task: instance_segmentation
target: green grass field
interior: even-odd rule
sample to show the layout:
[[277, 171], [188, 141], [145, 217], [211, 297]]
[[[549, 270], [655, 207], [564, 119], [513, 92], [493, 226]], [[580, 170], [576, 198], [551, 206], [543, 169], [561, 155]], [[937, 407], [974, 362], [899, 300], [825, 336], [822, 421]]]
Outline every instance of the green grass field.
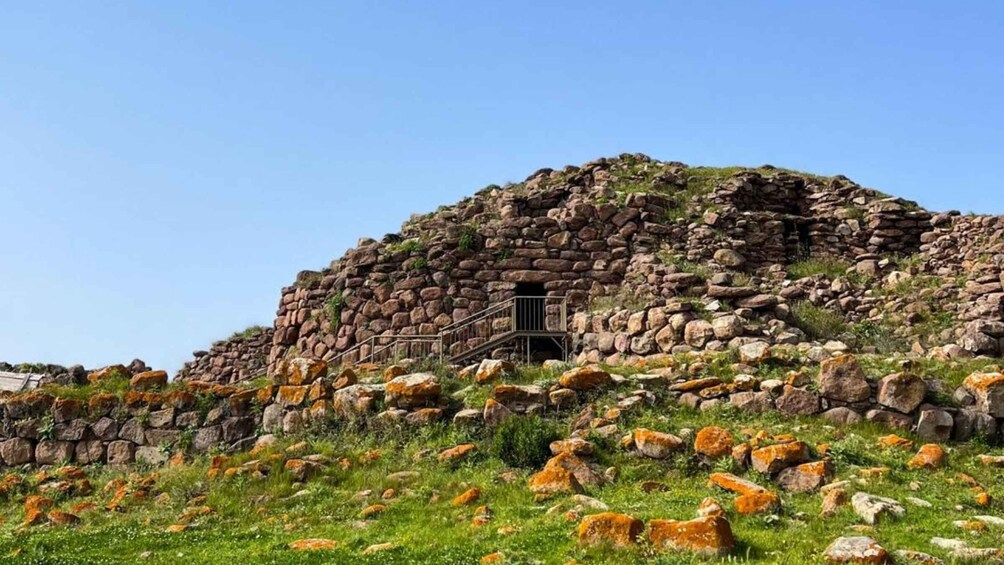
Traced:
[[[655, 553], [644, 542], [628, 550], [579, 547], [575, 535], [577, 523], [565, 514], [576, 505], [566, 496], [535, 502], [526, 481], [536, 469], [509, 469], [493, 451], [491, 433], [443, 424], [419, 429], [359, 430], [336, 426], [312, 431], [304, 437], [286, 438], [256, 458], [270, 466], [267, 475], [208, 479], [209, 456], [161, 469], [85, 469], [96, 491], [89, 496], [55, 497], [58, 509], [69, 511], [76, 503], [94, 502], [96, 509], [79, 513], [81, 524], [23, 526], [25, 495], [37, 493], [37, 470], [18, 471], [26, 483], [0, 500], [0, 562], [14, 564], [121, 563], [477, 563], [487, 554], [501, 552], [505, 563], [689, 563], [710, 561], [686, 554]], [[891, 431], [868, 423], [839, 429], [818, 418], [790, 418], [775, 414], [756, 416], [731, 410], [700, 412], [676, 407], [660, 394], [655, 405], [624, 412], [617, 423], [621, 435], [638, 426], [680, 434], [712, 424], [728, 428], [738, 438], [749, 432], [792, 433], [812, 446], [828, 443], [837, 478], [851, 481], [849, 492], [862, 491], [898, 499], [907, 509], [906, 517], [867, 528], [848, 506], [829, 518], [820, 517], [821, 494], [782, 494], [783, 508], [777, 515], [739, 516], [732, 508], [733, 495], [706, 484], [711, 471], [735, 471], [730, 459], [708, 468], [689, 452], [661, 462], [643, 458], [618, 448], [616, 439], [593, 438], [599, 468], [616, 467], [620, 472], [616, 482], [585, 491], [617, 512], [643, 519], [691, 519], [703, 498], [714, 497], [726, 510], [739, 546], [726, 562], [820, 564], [822, 550], [835, 538], [864, 531], [890, 551], [911, 548], [948, 559], [945, 551], [931, 545], [931, 537], [957, 537], [977, 546], [1000, 546], [1002, 531], [989, 530], [976, 537], [952, 524], [979, 514], [1001, 515], [999, 502], [982, 509], [956, 473], [970, 474], [996, 498], [1004, 495], [1004, 471], [983, 466], [976, 459], [981, 453], [1002, 454], [1002, 449], [979, 444], [947, 445], [948, 465], [938, 471], [908, 470], [905, 463], [917, 450], [879, 448], [877, 438]], [[150, 475], [157, 476], [150, 493], [142, 500], [129, 500], [121, 513], [104, 510], [113, 494], [102, 489], [109, 480]], [[299, 455], [322, 454], [331, 462], [305, 483], [296, 483], [282, 465], [286, 446], [307, 441]], [[478, 454], [457, 465], [437, 461], [436, 452], [468, 441], [479, 445]], [[178, 534], [165, 531], [188, 507], [205, 505], [212, 509]], [[304, 537], [337, 540], [334, 550], [296, 553], [287, 545]], [[483, 491], [480, 500], [469, 506], [453, 507], [451, 499], [473, 486]], [[489, 506], [493, 519], [481, 528], [470, 525], [477, 505]], [[550, 413], [546, 416], [565, 432], [575, 413]], [[594, 399], [598, 414], [616, 402], [616, 390]], [[359, 517], [362, 508], [380, 502], [387, 510], [366, 520]], [[768, 478], [747, 470], [743, 475], [781, 493]], [[860, 469], [887, 466], [889, 473], [865, 479]], [[388, 476], [401, 471], [415, 471], [418, 477], [397, 483]], [[365, 555], [363, 550], [374, 544], [393, 544], [390, 549]], [[640, 486], [647, 481], [661, 482], [666, 489], [646, 492]], [[911, 496], [930, 502], [928, 509], [905, 502]], [[252, 460], [251, 454], [239, 454], [230, 464]], [[520, 380], [542, 379], [539, 369]], [[385, 501], [380, 495], [392, 487], [396, 492]]]

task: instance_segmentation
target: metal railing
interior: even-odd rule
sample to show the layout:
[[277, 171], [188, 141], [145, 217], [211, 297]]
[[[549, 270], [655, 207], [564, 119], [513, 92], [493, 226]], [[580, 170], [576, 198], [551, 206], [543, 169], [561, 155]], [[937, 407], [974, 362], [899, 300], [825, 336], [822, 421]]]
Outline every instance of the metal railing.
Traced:
[[388, 335], [374, 336], [335, 356], [330, 363], [335, 366], [347, 363], [379, 363], [406, 358], [432, 357], [436, 356], [453, 358], [488, 344], [505, 340], [514, 335], [528, 336], [562, 334], [567, 333], [567, 298], [561, 297], [517, 296], [496, 304], [445, 327], [436, 335]]

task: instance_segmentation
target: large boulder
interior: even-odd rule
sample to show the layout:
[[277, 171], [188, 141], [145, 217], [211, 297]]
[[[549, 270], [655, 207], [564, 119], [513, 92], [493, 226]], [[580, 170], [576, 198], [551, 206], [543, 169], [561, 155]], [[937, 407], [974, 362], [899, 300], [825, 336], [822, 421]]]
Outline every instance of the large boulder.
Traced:
[[594, 365], [574, 368], [563, 373], [560, 377], [558, 383], [561, 387], [579, 391], [591, 390], [606, 385], [612, 381], [611, 375], [599, 367]]
[[695, 437], [694, 446], [694, 450], [698, 454], [713, 460], [725, 457], [731, 454], [734, 442], [734, 436], [726, 429], [716, 426], [708, 426], [698, 431]]
[[158, 389], [166, 386], [168, 379], [167, 372], [158, 370], [159, 371], [148, 371], [139, 373], [133, 376], [130, 381], [130, 388], [134, 390], [145, 391]]
[[895, 518], [902, 517], [906, 512], [905, 508], [897, 501], [893, 499], [862, 492], [858, 492], [852, 497], [851, 501], [854, 512], [871, 525], [876, 524], [882, 516], [891, 516]]
[[328, 367], [325, 361], [303, 357], [295, 357], [283, 361], [278, 365], [275, 377], [276, 384], [283, 385], [309, 385], [317, 379], [323, 377], [327, 374]]
[[788, 492], [796, 492], [800, 493], [816, 491], [826, 483], [828, 478], [832, 473], [832, 466], [826, 461], [817, 461], [786, 468], [779, 473], [777, 480], [782, 489]]
[[475, 381], [480, 384], [496, 381], [515, 371], [515, 366], [512, 362], [504, 360], [489, 359], [485, 359], [479, 365], [475, 373]]
[[922, 379], [909, 373], [895, 373], [885, 377], [879, 382], [877, 399], [880, 404], [903, 413], [909, 413], [916, 409], [922, 402], [926, 393], [927, 386]]
[[954, 423], [951, 414], [944, 410], [932, 407], [921, 411], [917, 423], [917, 427], [916, 434], [925, 440], [935, 442], [943, 442], [950, 439]]
[[385, 399], [388, 406], [406, 409], [411, 408], [433, 406], [438, 402], [442, 389], [435, 375], [427, 373], [417, 373], [397, 377], [386, 383], [385, 392]]
[[998, 373], [975, 373], [968, 376], [963, 383], [964, 388], [970, 392], [976, 400], [974, 408], [980, 412], [989, 414], [997, 418], [1004, 418], [1004, 374]]
[[870, 393], [870, 387], [856, 358], [852, 355], [844, 354], [825, 360], [821, 364], [818, 382], [820, 394], [826, 398], [843, 402], [854, 403], [868, 400]]
[[674, 452], [682, 449], [686, 446], [684, 440], [674, 435], [641, 428], [633, 430], [632, 436], [633, 442], [639, 453], [646, 457], [654, 459], [666, 459]]
[[734, 549], [735, 541], [730, 524], [724, 516], [714, 515], [687, 521], [665, 520], [651, 520], [648, 525], [649, 530], [648, 538], [656, 550], [662, 550], [667, 549], [691, 552], [703, 555], [716, 556], [726, 555]]
[[751, 463], [754, 469], [761, 473], [774, 474], [788, 467], [808, 461], [809, 457], [808, 445], [800, 441], [791, 442], [772, 445], [753, 450], [751, 454]]
[[579, 543], [586, 545], [595, 545], [608, 546], [616, 548], [623, 548], [636, 544], [644, 529], [644, 524], [639, 520], [627, 515], [606, 512], [599, 514], [586, 516], [580, 524], [577, 532]]
[[684, 340], [687, 345], [699, 349], [704, 347], [707, 342], [712, 340], [715, 336], [714, 329], [711, 323], [701, 319], [688, 322], [684, 330]]
[[510, 410], [520, 413], [526, 412], [529, 407], [534, 405], [545, 406], [548, 401], [548, 396], [546, 391], [542, 387], [535, 385], [523, 385], [501, 384], [494, 387], [492, 393], [492, 397], [495, 401], [500, 403]]
[[793, 415], [811, 415], [820, 412], [820, 405], [819, 398], [812, 392], [788, 385], [784, 385], [782, 394], [775, 400], [775, 404], [778, 410], [786, 414]]
[[360, 417], [372, 411], [378, 398], [383, 394], [383, 387], [379, 385], [371, 385], [357, 384], [335, 391], [332, 400], [332, 409], [343, 418], [352, 419]]
[[843, 537], [837, 539], [826, 548], [823, 554], [825, 560], [829, 563], [868, 564], [881, 565], [889, 562], [889, 557], [886, 551], [872, 538], [861, 536]]

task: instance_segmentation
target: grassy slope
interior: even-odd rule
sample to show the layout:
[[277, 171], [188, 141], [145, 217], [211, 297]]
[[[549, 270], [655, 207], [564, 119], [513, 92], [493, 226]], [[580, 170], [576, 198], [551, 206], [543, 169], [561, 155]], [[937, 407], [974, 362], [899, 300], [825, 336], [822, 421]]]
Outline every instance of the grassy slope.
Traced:
[[[334, 465], [304, 485], [296, 485], [284, 471], [273, 471], [266, 480], [236, 479], [207, 481], [208, 460], [161, 470], [155, 493], [168, 492], [170, 503], [136, 502], [125, 513], [87, 512], [80, 527], [37, 526], [21, 529], [23, 495], [0, 504], [0, 560], [6, 563], [132, 563], [147, 551], [149, 563], [221, 563], [232, 561], [267, 563], [476, 563], [483, 555], [500, 550], [511, 563], [564, 563], [573, 558], [586, 563], [626, 563], [651, 557], [645, 549], [617, 552], [579, 549], [574, 540], [575, 525], [561, 513], [545, 514], [554, 503], [572, 507], [564, 497], [538, 504], [525, 486], [531, 470], [521, 470], [512, 485], [499, 480], [505, 464], [490, 454], [490, 438], [479, 432], [464, 432], [443, 424], [418, 431], [395, 430], [379, 434], [333, 429], [310, 436], [311, 452], [353, 460], [348, 471]], [[977, 465], [975, 455], [989, 450], [979, 443], [949, 448], [949, 468], [935, 472], [905, 470], [912, 451], [878, 449], [875, 438], [889, 431], [868, 424], [838, 430], [815, 418], [793, 419], [774, 415], [755, 416], [729, 412], [701, 413], [661, 404], [624, 415], [619, 425], [625, 431], [637, 426], [676, 432], [716, 423], [738, 434], [746, 428], [793, 433], [810, 444], [831, 443], [839, 479], [855, 478], [859, 466], [889, 466], [892, 473], [857, 486], [862, 490], [899, 499], [915, 495], [935, 505], [930, 509], [909, 506], [906, 519], [879, 525], [872, 534], [889, 550], [907, 548], [945, 555], [928, 543], [933, 536], [970, 538], [950, 523], [977, 514], [999, 514], [999, 509], [977, 509], [967, 488], [954, 479], [956, 471], [971, 474], [999, 498], [1004, 473]], [[859, 519], [847, 508], [828, 520], [819, 517], [820, 495], [783, 495], [785, 507], [778, 520], [735, 515], [731, 510], [732, 495], [705, 486], [710, 469], [700, 467], [687, 456], [668, 461], [644, 460], [620, 451], [611, 441], [596, 440], [602, 466], [617, 466], [622, 472], [616, 484], [587, 490], [612, 508], [645, 520], [653, 518], [690, 519], [702, 498], [713, 495], [728, 510], [739, 545], [735, 560], [768, 563], [819, 563], [821, 550], [838, 535], [851, 535]], [[481, 502], [492, 508], [495, 518], [487, 527], [472, 529], [473, 507], [453, 508], [449, 500], [473, 485], [483, 490]], [[197, 494], [206, 494], [214, 514], [196, 521], [189, 531], [176, 535], [163, 532]], [[477, 442], [483, 453], [456, 467], [414, 454], [467, 442]], [[311, 536], [338, 540], [341, 546], [333, 551], [307, 554], [288, 551], [287, 542]], [[98, 493], [60, 502], [62, 510], [81, 500], [92, 500], [102, 507], [111, 495], [99, 492], [105, 481], [123, 474], [112, 470], [88, 469]], [[380, 517], [361, 522], [357, 514], [366, 505], [379, 502], [381, 491], [392, 486], [399, 491]], [[421, 477], [410, 485], [392, 485], [386, 475], [401, 470], [417, 470]], [[668, 484], [668, 492], [643, 493], [639, 484], [650, 479]], [[361, 555], [365, 546], [392, 541], [397, 548], [369, 556]], [[697, 562], [688, 556], [664, 555], [653, 558], [654, 563]], [[974, 545], [999, 545], [1000, 531], [972, 541]], [[359, 456], [374, 448], [383, 453], [375, 462], [359, 463]], [[598, 405], [613, 405], [612, 393], [597, 399]], [[374, 491], [365, 501], [352, 498], [362, 490]], [[923, 485], [919, 493], [908, 490], [911, 480]], [[539, 369], [522, 380], [544, 378]], [[500, 527], [516, 528], [512, 535], [500, 534]], [[254, 507], [263, 494], [270, 500]], [[768, 485], [751, 471], [747, 476]]]

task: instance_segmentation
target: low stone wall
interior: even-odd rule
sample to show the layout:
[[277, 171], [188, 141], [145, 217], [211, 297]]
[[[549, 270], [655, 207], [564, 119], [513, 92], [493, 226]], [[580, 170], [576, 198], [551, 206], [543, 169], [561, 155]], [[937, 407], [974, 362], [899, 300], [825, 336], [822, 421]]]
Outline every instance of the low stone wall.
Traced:
[[[21, 394], [8, 394], [0, 398], [0, 462], [8, 466], [31, 464], [41, 465], [74, 462], [82, 464], [101, 463], [116, 465], [143, 462], [154, 464], [165, 462], [170, 454], [188, 451], [206, 452], [212, 449], [240, 449], [250, 447], [255, 442], [260, 415], [258, 391], [195, 382], [167, 391], [160, 391], [167, 383], [167, 374], [162, 371], [152, 371], [132, 376], [130, 390], [121, 395], [99, 392], [86, 398], [60, 398], [43, 389]], [[108, 378], [123, 378], [118, 372]]]
[[[867, 378], [854, 356], [844, 354], [823, 360], [816, 375], [793, 369], [782, 379], [763, 380], [743, 373], [727, 382], [706, 374], [705, 355], [692, 355], [685, 361], [665, 356], [651, 356], [639, 362], [650, 370], [625, 377], [612, 375], [594, 364], [572, 368], [560, 363], [547, 362], [562, 373], [553, 386], [505, 384], [506, 375], [516, 369], [506, 361], [488, 360], [460, 371], [456, 378], [492, 386], [491, 395], [482, 408], [459, 409], [444, 393], [439, 377], [426, 373], [411, 373], [397, 364], [378, 372], [374, 366], [363, 383], [351, 368], [329, 376], [326, 362], [302, 357], [284, 361], [278, 367], [273, 384], [251, 389], [195, 381], [168, 386], [166, 372], [155, 371], [134, 375], [124, 396], [98, 392], [85, 399], [58, 398], [43, 390], [0, 397], [0, 461], [6, 466], [105, 463], [116, 466], [138, 462], [159, 464], [186, 453], [245, 450], [277, 433], [296, 434], [313, 425], [323, 426], [334, 420], [362, 423], [368, 426], [395, 425], [421, 426], [442, 420], [473, 427], [492, 426], [511, 415], [578, 410], [596, 434], [617, 435], [616, 413], [664, 400], [704, 411], [730, 403], [734, 408], [757, 413], [775, 410], [787, 415], [818, 415], [840, 425], [865, 419], [883, 424], [894, 430], [911, 430], [927, 441], [965, 441], [976, 435], [991, 443], [1000, 442], [1004, 416], [1004, 374], [975, 372], [956, 392], [941, 390], [939, 380], [926, 380], [905, 370], [876, 380]], [[768, 363], [793, 366], [784, 347], [776, 351], [759, 341], [740, 346], [738, 370]], [[618, 389], [616, 411], [597, 416], [590, 403], [598, 391]], [[950, 393], [955, 406], [939, 406], [936, 401]]]
[[253, 327], [226, 340], [214, 343], [208, 351], [195, 351], [193, 361], [186, 362], [174, 379], [180, 381], [198, 381], [225, 384], [231, 384], [266, 375], [267, 361], [273, 338], [274, 332], [273, 328]]

